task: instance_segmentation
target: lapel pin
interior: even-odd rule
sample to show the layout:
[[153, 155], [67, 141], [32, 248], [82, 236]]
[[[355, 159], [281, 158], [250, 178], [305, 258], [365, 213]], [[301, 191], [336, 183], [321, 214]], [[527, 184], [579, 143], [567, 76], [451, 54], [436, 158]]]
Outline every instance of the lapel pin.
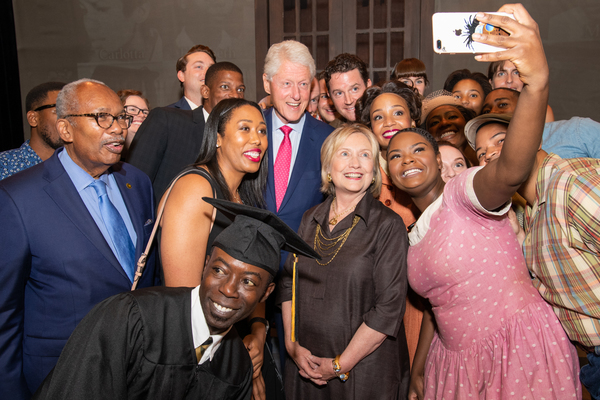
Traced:
[[126, 183], [126, 187], [129, 189], [133, 188], [131, 187], [133, 186], [129, 183]]

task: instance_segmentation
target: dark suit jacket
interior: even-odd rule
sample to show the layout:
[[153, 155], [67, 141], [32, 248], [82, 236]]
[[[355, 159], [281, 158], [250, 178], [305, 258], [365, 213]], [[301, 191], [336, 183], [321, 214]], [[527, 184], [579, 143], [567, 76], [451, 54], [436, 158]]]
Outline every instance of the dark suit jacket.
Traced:
[[182, 98], [176, 102], [167, 106], [167, 107], [171, 108], [175, 108], [185, 110], [191, 110], [191, 108], [189, 105], [189, 104], [185, 98], [185, 96], [182, 96]]
[[135, 166], [147, 174], [152, 182], [155, 198], [157, 204], [173, 179], [187, 166], [196, 161], [202, 141], [205, 123], [202, 106], [192, 111], [166, 107], [152, 109], [145, 121], [143, 122], [131, 144], [128, 162]]
[[[269, 169], [265, 199], [267, 204], [267, 209], [275, 213], [296, 232], [298, 229], [304, 212], [323, 201], [323, 196], [320, 191], [321, 181], [321, 172], [320, 153], [323, 142], [334, 129], [329, 125], [315, 119], [305, 112], [306, 118], [297, 155], [286, 193], [280, 207], [277, 212], [275, 195], [273, 164], [276, 157], [273, 153], [273, 147], [269, 145]], [[269, 108], [264, 114], [268, 130], [268, 141], [272, 144], [272, 128], [273, 108]], [[285, 260], [286, 253], [282, 253], [281, 269]]]
[[[130, 290], [131, 283], [97, 226], [57, 156], [60, 149], [46, 161], [0, 182], [0, 281], [2, 285], [0, 292], [0, 394], [5, 399], [28, 399], [55, 364], [69, 336], [83, 317], [99, 302], [113, 295]], [[154, 223], [154, 206], [150, 182], [142, 172], [124, 163], [117, 163], [112, 170], [137, 234], [136, 259], [140, 256], [147, 242]], [[151, 254], [138, 286], [145, 287], [159, 284], [158, 273], [155, 269], [155, 255]]]

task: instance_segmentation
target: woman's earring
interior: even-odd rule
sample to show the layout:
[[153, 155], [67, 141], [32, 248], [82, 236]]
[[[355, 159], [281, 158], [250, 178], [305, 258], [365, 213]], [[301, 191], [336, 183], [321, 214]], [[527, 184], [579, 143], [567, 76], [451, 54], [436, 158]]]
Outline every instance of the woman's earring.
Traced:
[[327, 176], [327, 181], [330, 182], [332, 181], [330, 173], [328, 173]]
[[374, 184], [375, 182], [375, 178], [373, 177], [371, 184]]
[[219, 148], [219, 144], [216, 144], [216, 148]]

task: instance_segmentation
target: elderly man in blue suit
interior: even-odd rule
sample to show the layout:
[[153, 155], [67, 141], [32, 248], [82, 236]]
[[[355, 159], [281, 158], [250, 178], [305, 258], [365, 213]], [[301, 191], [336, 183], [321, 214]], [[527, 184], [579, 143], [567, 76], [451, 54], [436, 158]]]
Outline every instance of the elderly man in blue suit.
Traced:
[[[265, 199], [269, 210], [275, 213], [294, 230], [298, 230], [304, 212], [323, 201], [323, 196], [320, 191], [321, 181], [321, 172], [320, 153], [323, 142], [333, 130], [331, 126], [313, 118], [306, 110], [310, 98], [311, 84], [316, 72], [314, 60], [306, 46], [296, 41], [285, 41], [271, 46], [265, 60], [263, 79], [265, 91], [270, 94], [273, 107], [264, 112], [268, 130], [269, 154], [269, 169]], [[283, 327], [280, 314], [276, 314], [275, 319], [279, 338], [282, 367], [284, 362], [285, 351]], [[287, 257], [287, 253], [282, 252], [280, 270]]]
[[[71, 333], [83, 317], [100, 301], [131, 288], [136, 261], [148, 241], [154, 223], [154, 208], [151, 184], [147, 176], [135, 168], [119, 161], [131, 117], [127, 116], [116, 93], [99, 81], [79, 80], [63, 87], [57, 98], [57, 130], [65, 145], [57, 150], [48, 160], [0, 182], [0, 279], [2, 286], [0, 293], [0, 392], [5, 399], [28, 399], [55, 364]], [[153, 286], [159, 283], [152, 253], [137, 287]]]

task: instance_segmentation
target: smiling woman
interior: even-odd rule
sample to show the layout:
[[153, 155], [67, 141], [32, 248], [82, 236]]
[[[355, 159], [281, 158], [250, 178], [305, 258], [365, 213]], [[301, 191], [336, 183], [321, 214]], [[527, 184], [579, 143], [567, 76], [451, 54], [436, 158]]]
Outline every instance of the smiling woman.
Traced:
[[[380, 154], [379, 159], [382, 178], [382, 186], [379, 201], [399, 215], [407, 227], [415, 222], [418, 211], [408, 195], [393, 185], [388, 172], [386, 157], [389, 140], [398, 131], [418, 124], [421, 116], [421, 102], [420, 97], [414, 90], [403, 83], [396, 81], [390, 81], [378, 86], [373, 86], [367, 89], [362, 97], [357, 103], [357, 113], [362, 123], [371, 128], [380, 146]], [[413, 291], [409, 290], [404, 321], [410, 359], [412, 361], [417, 347], [422, 316], [422, 310], [420, 298]]]
[[[410, 398], [508, 398], [516, 394], [546, 398], [580, 397], [577, 354], [549, 304], [544, 301], [532, 283], [521, 248], [507, 217], [511, 196], [529, 176], [542, 135], [544, 116], [548, 95], [548, 69], [536, 24], [521, 5], [507, 5], [499, 10], [513, 14], [517, 20], [479, 13], [477, 19], [511, 29], [510, 50], [494, 55], [512, 59], [527, 81], [512, 119], [504, 135], [503, 151], [495, 160], [482, 167], [469, 169], [445, 183], [441, 175], [442, 161], [436, 140], [429, 132], [416, 128], [409, 128], [399, 132], [389, 141], [387, 158], [390, 174], [394, 184], [409, 194], [422, 213], [409, 235], [408, 278], [412, 288], [430, 302], [424, 314], [419, 344], [411, 372]], [[498, 37], [486, 36], [491, 45]], [[500, 132], [487, 132], [493, 137]], [[434, 110], [426, 120], [433, 119]], [[482, 61], [488, 56], [477, 56]]]
[[431, 94], [423, 101], [423, 126], [437, 141], [444, 140], [449, 142], [461, 150], [473, 165], [477, 164], [475, 153], [469, 146], [464, 133], [465, 124], [476, 116], [475, 112], [459, 104], [457, 99], [450, 93], [445, 91], [439, 91]]
[[222, 198], [231, 201], [257, 206], [262, 205], [262, 191], [265, 185], [267, 162], [261, 163], [266, 154], [267, 145], [266, 132], [266, 125], [257, 104], [241, 99], [227, 99], [220, 102], [213, 110], [208, 120], [198, 159], [195, 165], [187, 170], [185, 175], [178, 179], [166, 201], [164, 196], [160, 203], [165, 202], [164, 215], [161, 226], [161, 255], [166, 286], [194, 286], [199, 284], [206, 255], [206, 249], [218, 232], [227, 224], [220, 212], [213, 216], [213, 207], [199, 199], [204, 196]]
[[[212, 111], [207, 121], [198, 159], [194, 165], [183, 171], [182, 176], [176, 180], [171, 191], [163, 196], [164, 212], [161, 226], [160, 255], [163, 267], [165, 286], [178, 286], [193, 287], [200, 284], [208, 250], [212, 247], [214, 239], [229, 223], [229, 219], [206, 202], [202, 201], [202, 197], [217, 198], [259, 207], [263, 205], [263, 195], [267, 174], [267, 128], [259, 107], [256, 103], [244, 99], [230, 98], [219, 102]], [[255, 369], [254, 380], [259, 379], [263, 357], [266, 325], [253, 323], [251, 333], [244, 338], [244, 343], [249, 350]], [[264, 302], [250, 316], [264, 319]]]
[[[407, 289], [405, 271], [406, 229], [400, 217], [373, 197], [379, 194], [381, 179], [378, 150], [379, 145], [373, 134], [361, 124], [341, 126], [326, 139], [321, 150], [322, 176], [322, 191], [329, 195], [326, 201], [305, 213], [298, 234], [308, 243], [312, 243], [322, 258], [317, 260], [289, 255], [280, 284], [280, 296], [285, 332], [286, 348], [293, 361], [285, 364], [285, 386], [287, 399], [405, 399], [410, 368], [404, 328], [402, 323]], [[377, 385], [373, 385], [373, 377], [377, 377]]]

